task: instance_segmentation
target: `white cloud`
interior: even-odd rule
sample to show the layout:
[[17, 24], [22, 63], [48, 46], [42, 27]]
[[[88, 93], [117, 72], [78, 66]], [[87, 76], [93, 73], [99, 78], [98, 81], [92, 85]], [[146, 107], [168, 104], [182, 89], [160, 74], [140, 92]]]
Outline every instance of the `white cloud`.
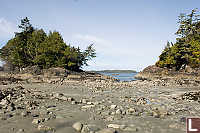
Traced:
[[[93, 43], [97, 53], [97, 58], [95, 58], [95, 60], [89, 62], [88, 61], [89, 67], [84, 67], [84, 69], [89, 70], [93, 70], [112, 69], [131, 69], [139, 71], [141, 70], [149, 64], [153, 64], [154, 62], [147, 57], [151, 56], [149, 54], [150, 51], [146, 50], [145, 52], [143, 49], [142, 53], [140, 48], [136, 48], [134, 45], [130, 45], [128, 42], [123, 44], [121, 43], [116, 43], [118, 42], [113, 43], [115, 40], [113, 42], [109, 40], [103, 39], [103, 38], [92, 35], [85, 35], [77, 34], [72, 37], [79, 43], [77, 44], [79, 44], [87, 46], [89, 44]], [[144, 64], [143, 60], [147, 60], [146, 61]]]
[[77, 34], [75, 35], [74, 36], [74, 37], [77, 41], [78, 39], [80, 43], [84, 43], [86, 47], [87, 46], [89, 45], [87, 44], [94, 44], [94, 46], [97, 51], [97, 53], [106, 54], [108, 53], [110, 48], [112, 48], [112, 43], [109, 41], [93, 35], [85, 35]]
[[14, 35], [14, 32], [18, 31], [17, 30], [16, 26], [15, 25], [15, 24], [11, 23], [13, 22], [10, 22], [3, 18], [0, 18], [0, 37], [3, 38], [8, 38]]
[[76, 37], [75, 38], [83, 40], [89, 42], [102, 45], [103, 46], [107, 46], [111, 44], [110, 42], [101, 38], [91, 35], [84, 35], [78, 34], [74, 36]]
[[89, 44], [94, 43], [94, 46], [97, 52], [97, 54], [100, 53], [101, 55], [112, 56], [132, 56], [136, 55], [135, 56], [140, 54], [142, 54], [136, 51], [134, 53], [133, 50], [135, 50], [125, 45], [114, 44], [114, 43], [108, 40], [92, 35], [85, 35], [77, 34], [73, 36], [75, 37], [73, 38], [80, 40], [81, 43], [86, 43], [88, 46], [88, 42]]

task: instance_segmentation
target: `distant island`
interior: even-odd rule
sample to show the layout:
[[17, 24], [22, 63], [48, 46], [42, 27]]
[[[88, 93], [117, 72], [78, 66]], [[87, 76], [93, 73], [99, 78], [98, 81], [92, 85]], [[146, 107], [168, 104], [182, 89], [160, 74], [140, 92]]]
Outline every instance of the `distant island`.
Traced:
[[137, 73], [137, 71], [133, 70], [102, 70], [98, 71], [91, 71], [94, 72], [100, 72], [113, 73]]

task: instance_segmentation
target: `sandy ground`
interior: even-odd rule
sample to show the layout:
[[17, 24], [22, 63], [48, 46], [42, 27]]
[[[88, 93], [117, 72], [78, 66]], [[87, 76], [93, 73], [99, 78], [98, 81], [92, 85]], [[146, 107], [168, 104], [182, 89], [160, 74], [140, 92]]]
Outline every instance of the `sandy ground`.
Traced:
[[[200, 105], [198, 100], [183, 100], [181, 96], [185, 93], [191, 91], [195, 92], [200, 90], [200, 87], [162, 87], [154, 86], [149, 87], [145, 84], [141, 84], [137, 85], [133, 83], [132, 86], [112, 88], [101, 87], [95, 90], [81, 82], [77, 81], [73, 81], [63, 84], [34, 83], [26, 84], [19, 84], [1, 85], [0, 88], [13, 88], [17, 86], [22, 86], [25, 90], [28, 89], [34, 92], [30, 92], [30, 97], [26, 99], [20, 100], [24, 109], [17, 108], [13, 110], [10, 110], [2, 105], [2, 109], [0, 109], [0, 133], [54, 133], [52, 132], [61, 133], [79, 133], [71, 126], [76, 122], [80, 122], [88, 127], [88, 131], [82, 131], [82, 133], [93, 133], [108, 127], [113, 128], [119, 133], [130, 133], [134, 132], [141, 133], [184, 133], [186, 127], [185, 118], [190, 116], [195, 117], [199, 117]], [[27, 107], [26, 102], [28, 100], [38, 101], [38, 105], [35, 107]], [[15, 100], [15, 106], [19, 106], [20, 102]], [[45, 98], [37, 98], [36, 96], [41, 96], [47, 95]], [[35, 123], [32, 121], [35, 119], [42, 119]], [[93, 82], [90, 86], [97, 83]], [[24, 111], [28, 113], [24, 115]]]

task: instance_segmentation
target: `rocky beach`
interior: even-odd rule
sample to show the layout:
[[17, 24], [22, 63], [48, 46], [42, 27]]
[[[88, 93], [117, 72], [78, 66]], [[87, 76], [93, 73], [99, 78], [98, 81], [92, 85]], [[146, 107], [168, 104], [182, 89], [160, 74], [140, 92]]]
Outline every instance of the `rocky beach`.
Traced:
[[200, 133], [200, 10], [198, 9], [199, 1], [149, 1], [145, 0], [137, 1], [77, 0], [55, 1], [5, 1], [1, 2], [0, 31], [0, 133], [181, 133], [185, 132], [190, 133]]
[[84, 72], [80, 74], [74, 73], [66, 74], [65, 70], [57, 68], [50, 70], [35, 74], [25, 71], [19, 74], [15, 74], [1, 73], [0, 106], [0, 132], [3, 133], [84, 133], [131, 133], [135, 132], [140, 133], [181, 133], [186, 131], [186, 117], [199, 117], [200, 105], [199, 107], [200, 88], [200, 84], [196, 82], [195, 83], [185, 82], [178, 82], [160, 79], [159, 78], [152, 80], [139, 80], [127, 82], [120, 82], [110, 77], [94, 73], [90, 73]]

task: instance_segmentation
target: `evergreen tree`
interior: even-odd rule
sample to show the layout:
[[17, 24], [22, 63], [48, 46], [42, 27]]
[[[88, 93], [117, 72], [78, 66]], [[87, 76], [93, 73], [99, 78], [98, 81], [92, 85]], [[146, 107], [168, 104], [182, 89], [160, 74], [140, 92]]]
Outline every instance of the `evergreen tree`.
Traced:
[[0, 56], [2, 60], [11, 64], [14, 66], [21, 68], [29, 66], [37, 65], [42, 68], [59, 67], [63, 67], [72, 70], [78, 71], [83, 65], [87, 65], [87, 61], [88, 61], [95, 57], [95, 50], [92, 45], [89, 45], [87, 49], [86, 50], [82, 52], [79, 48], [71, 47], [70, 45], [66, 45], [60, 33], [55, 31], [53, 32], [50, 31], [48, 35], [45, 33], [43, 29], [39, 29], [39, 30], [33, 27], [30, 23], [29, 19], [26, 17], [26, 18], [21, 20], [21, 25], [19, 25], [19, 28], [23, 30], [22, 31], [18, 33], [16, 33], [14, 38], [10, 39], [6, 45], [2, 48], [0, 50]]
[[168, 43], [166, 47], [163, 51], [161, 55], [159, 57], [159, 61], [155, 64], [160, 67], [175, 68], [178, 70], [182, 68], [185, 68], [186, 65], [188, 65], [192, 67], [200, 67], [200, 44], [199, 46], [200, 40], [200, 22], [199, 15], [197, 9], [193, 9], [190, 14], [182, 14], [179, 16], [179, 20], [178, 23], [180, 24], [179, 28], [176, 33], [176, 35], [180, 36], [176, 39], [176, 43], [175, 44], [170, 46], [169, 43]]

